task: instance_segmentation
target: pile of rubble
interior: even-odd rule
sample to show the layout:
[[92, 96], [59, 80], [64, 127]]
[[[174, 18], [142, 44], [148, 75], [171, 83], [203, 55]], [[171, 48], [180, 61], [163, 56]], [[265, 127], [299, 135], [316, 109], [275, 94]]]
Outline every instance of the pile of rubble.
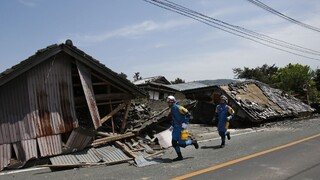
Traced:
[[[145, 159], [161, 154], [166, 147], [161, 146], [157, 137], [157, 134], [167, 129], [171, 124], [171, 120], [169, 117], [170, 110], [166, 102], [162, 101], [148, 100], [137, 102], [132, 102], [130, 108], [126, 125], [126, 129], [124, 133], [106, 131], [107, 128], [103, 127], [94, 132], [95, 134], [90, 145], [82, 150], [73, 149], [70, 153], [66, 153], [49, 158], [51, 162], [42, 166], [56, 168], [77, 167], [101, 165], [107, 165], [126, 162], [130, 162], [138, 166], [149, 165], [151, 162]], [[120, 126], [123, 120], [121, 118], [125, 112], [125, 109], [119, 111], [115, 117], [120, 119], [115, 120], [116, 126]], [[184, 100], [177, 103], [187, 107], [195, 103], [194, 101]]]

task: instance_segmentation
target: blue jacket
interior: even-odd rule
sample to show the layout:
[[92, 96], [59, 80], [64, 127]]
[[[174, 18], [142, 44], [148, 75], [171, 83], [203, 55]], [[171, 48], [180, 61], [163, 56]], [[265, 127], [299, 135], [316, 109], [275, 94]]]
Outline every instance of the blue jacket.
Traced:
[[189, 119], [187, 117], [188, 110], [182, 106], [175, 104], [173, 104], [173, 106], [171, 108], [172, 125], [174, 127], [181, 127], [182, 125], [182, 123], [184, 123], [188, 124]]
[[225, 103], [223, 104], [221, 104], [217, 105], [215, 112], [216, 121], [218, 121], [218, 131], [226, 131], [228, 128], [229, 127], [229, 123], [232, 119], [234, 115], [234, 110], [229, 106]]

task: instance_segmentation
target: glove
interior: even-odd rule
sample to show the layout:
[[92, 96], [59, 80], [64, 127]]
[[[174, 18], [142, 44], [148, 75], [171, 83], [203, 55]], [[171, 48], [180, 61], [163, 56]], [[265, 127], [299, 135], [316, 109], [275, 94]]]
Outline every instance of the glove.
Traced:
[[229, 115], [227, 118], [227, 121], [230, 121], [231, 119], [231, 117]]
[[183, 129], [187, 129], [187, 124], [186, 123], [182, 123], [182, 127]]
[[173, 131], [173, 126], [170, 126], [169, 129], [169, 131]]

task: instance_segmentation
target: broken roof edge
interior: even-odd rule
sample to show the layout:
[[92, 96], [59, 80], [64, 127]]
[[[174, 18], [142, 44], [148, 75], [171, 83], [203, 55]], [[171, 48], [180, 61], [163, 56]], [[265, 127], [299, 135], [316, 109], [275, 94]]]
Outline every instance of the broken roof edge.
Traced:
[[[85, 63], [86, 65], [90, 64], [92, 66], [89, 68], [100, 69], [100, 73], [109, 78], [115, 79], [120, 85], [126, 89], [133, 90], [133, 95], [139, 98], [146, 97], [146, 92], [145, 92], [136, 86], [131, 82], [129, 80], [122, 77], [117, 73], [108, 68], [97, 60], [83, 51], [74, 46], [71, 40], [67, 39], [65, 43], [57, 44], [53, 44], [41, 49], [37, 50], [34, 54], [30, 56], [26, 59], [0, 73], [0, 86], [1, 86], [23, 73], [47, 59], [63, 51], [70, 55], [70, 56], [74, 55], [78, 55], [79, 59], [85, 59], [92, 63]], [[39, 59], [36, 61], [34, 60]]]
[[[36, 53], [32, 55], [28, 57], [28, 58], [21, 61], [17, 64], [12, 66], [12, 67], [7, 69], [4, 71], [0, 73], [0, 86], [1, 86], [18, 76], [23, 73], [27, 71], [36, 65], [42, 62], [48, 58], [62, 51], [58, 44], [53, 44], [51, 45], [50, 45], [45, 48], [40, 49], [35, 52]], [[40, 58], [39, 59], [36, 63], [35, 60], [36, 58]]]
[[[69, 52], [68, 49], [77, 54], [78, 56], [79, 54], [79, 58], [83, 58], [88, 60], [93, 64], [88, 64], [88, 63], [81, 61], [90, 67], [93, 68], [98, 68], [100, 69], [99, 73], [103, 74], [104, 76], [113, 79], [111, 78], [118, 80], [121, 84], [121, 86], [127, 89], [131, 89], [135, 91], [134, 94], [136, 97], [137, 98], [142, 98], [146, 97], [146, 92], [145, 92], [139, 88], [130, 81], [129, 80], [124, 78], [117, 73], [112, 70], [104, 65], [94, 58], [78, 48], [72, 44], [67, 44], [68, 39], [65, 44], [61, 44], [63, 50], [68, 53]], [[107, 71], [109, 73], [104, 73]]]

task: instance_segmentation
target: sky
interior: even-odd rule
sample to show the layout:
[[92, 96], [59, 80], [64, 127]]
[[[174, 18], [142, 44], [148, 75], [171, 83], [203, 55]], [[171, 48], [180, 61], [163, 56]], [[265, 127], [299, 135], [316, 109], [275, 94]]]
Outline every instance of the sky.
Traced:
[[[320, 57], [312, 56], [318, 60], [305, 58], [288, 53], [242, 38], [173, 12], [164, 9], [141, 0], [18, 0], [0, 0], [0, 44], [1, 54], [0, 73], [31, 56], [38, 50], [53, 44], [65, 43], [66, 39], [71, 39], [74, 45], [99, 61], [115, 72], [126, 74], [128, 79], [133, 80], [134, 73], [139, 72], [142, 78], [164, 75], [169, 81], [173, 81], [177, 78], [190, 82], [199, 80], [228, 79], [234, 79], [233, 68], [255, 68], [266, 64], [270, 66], [284, 67], [290, 63], [295, 64], [307, 65], [313, 70], [320, 68]], [[320, 33], [289, 22], [254, 5], [246, 0], [173, 0], [171, 1], [216, 19], [238, 26], [284, 41], [320, 52]], [[320, 0], [259, 0], [282, 13], [301, 22], [320, 28]]]

